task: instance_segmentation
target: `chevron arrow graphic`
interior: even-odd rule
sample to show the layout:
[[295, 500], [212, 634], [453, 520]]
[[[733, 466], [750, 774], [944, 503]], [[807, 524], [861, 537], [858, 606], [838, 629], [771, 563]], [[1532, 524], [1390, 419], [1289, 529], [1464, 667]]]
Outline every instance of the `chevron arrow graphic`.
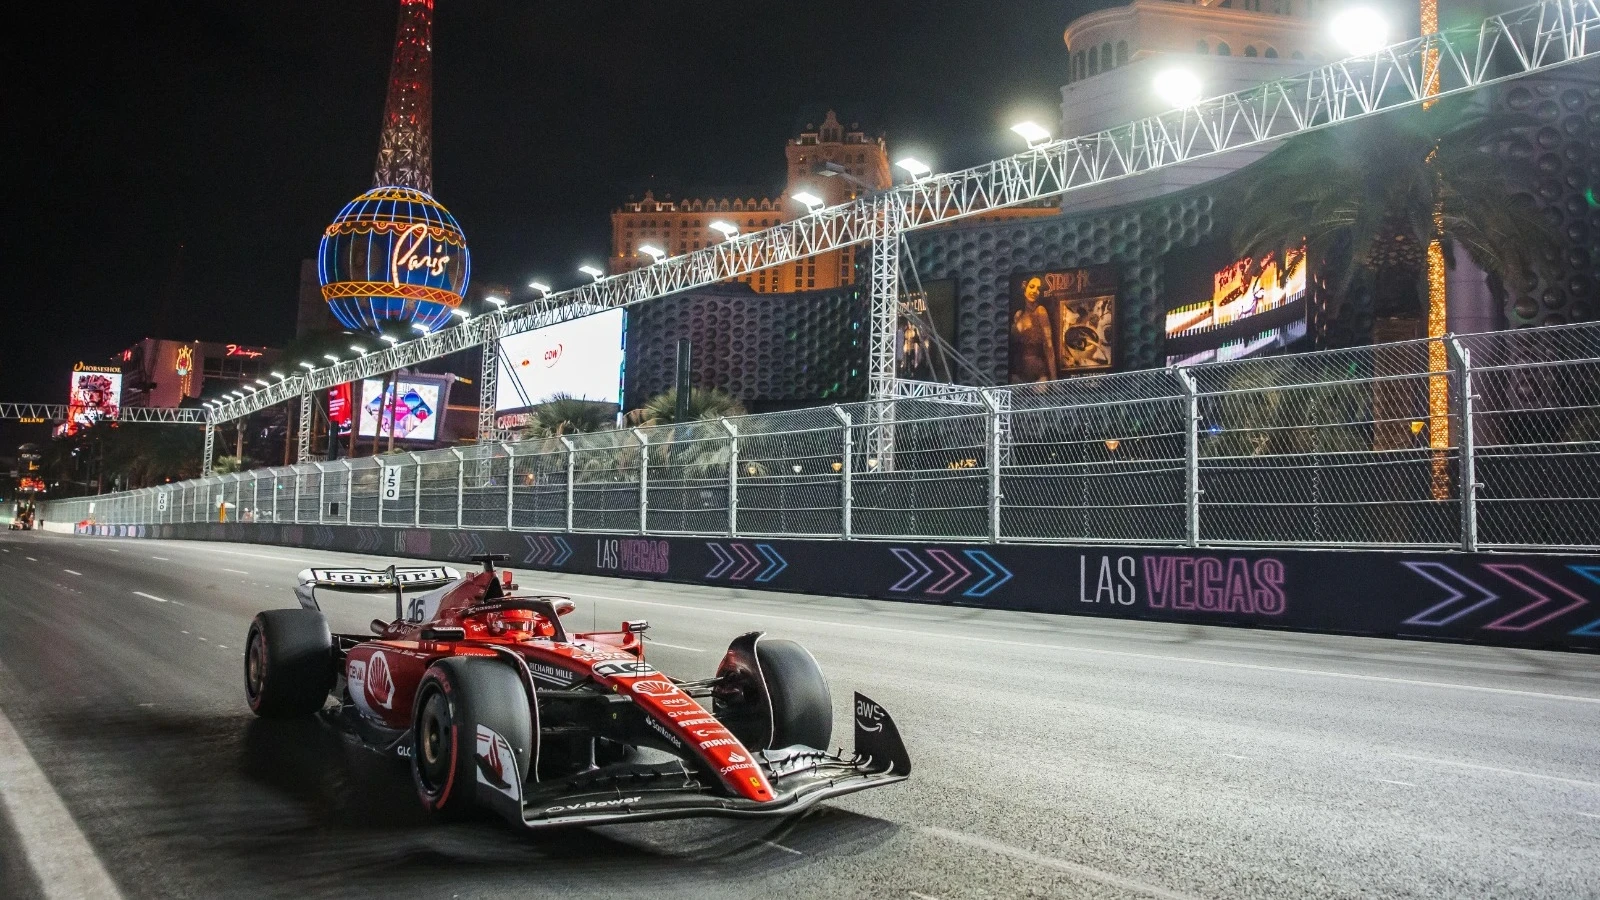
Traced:
[[761, 560], [745, 545], [741, 543], [732, 543], [731, 548], [745, 561], [738, 570], [730, 574], [730, 579], [734, 581], [742, 581], [749, 577], [761, 564]]
[[889, 588], [890, 592], [906, 592], [911, 590], [927, 578], [933, 574], [933, 569], [925, 563], [911, 550], [903, 548], [891, 548], [891, 552], [907, 567], [908, 573], [897, 582]]
[[[1485, 629], [1505, 631], [1524, 632], [1588, 604], [1586, 599], [1523, 564], [1484, 564], [1485, 568], [1537, 598], [1534, 602], [1518, 609], [1484, 626]], [[1538, 610], [1544, 614], [1527, 622], [1518, 622], [1519, 617], [1532, 615]], [[1518, 579], [1518, 575], [1542, 583], [1543, 587], [1536, 587]]]
[[926, 551], [928, 556], [941, 566], [947, 574], [925, 590], [928, 594], [937, 595], [942, 595], [963, 582], [972, 575], [972, 571], [959, 562], [946, 550], [935, 548]]
[[725, 551], [720, 544], [710, 541], [706, 545], [718, 559], [718, 563], [704, 576], [709, 579], [718, 579], [729, 569], [737, 564], [737, 560]]
[[524, 539], [528, 549], [521, 562], [526, 565], [537, 565], [538, 555], [540, 551], [538, 540], [540, 536], [530, 535], [524, 535]]
[[985, 573], [984, 577], [965, 591], [964, 596], [975, 598], [985, 597], [1013, 578], [1013, 573], [1001, 564], [987, 551], [976, 549], [967, 549], [963, 553]]
[[574, 550], [564, 537], [557, 536], [552, 539], [560, 548], [557, 557], [553, 560], [552, 565], [558, 567], [564, 564], [573, 555]]
[[1450, 566], [1440, 562], [1403, 562], [1404, 566], [1446, 591], [1450, 596], [1408, 619], [1403, 624], [1437, 627], [1447, 624], [1499, 599], [1499, 595], [1465, 576]]
[[538, 538], [539, 553], [536, 562], [539, 566], [548, 564], [555, 554], [556, 550], [555, 545], [547, 535], [540, 535]]
[[771, 581], [788, 566], [787, 561], [769, 544], [756, 544], [757, 550], [766, 558], [768, 565], [758, 577], [754, 580], [759, 583], [766, 583]]
[[[1600, 585], [1600, 566], [1592, 565], [1568, 565], [1571, 570], [1590, 581]], [[1600, 637], [1600, 618], [1571, 632], [1570, 635], [1592, 637]]]

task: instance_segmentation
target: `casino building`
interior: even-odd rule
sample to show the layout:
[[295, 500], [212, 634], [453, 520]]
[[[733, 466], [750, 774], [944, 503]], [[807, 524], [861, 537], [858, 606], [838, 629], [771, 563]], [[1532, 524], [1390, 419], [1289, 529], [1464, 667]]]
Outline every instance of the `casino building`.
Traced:
[[210, 397], [256, 383], [256, 379], [268, 379], [269, 373], [280, 363], [281, 351], [275, 348], [211, 342], [146, 338], [121, 352], [120, 363], [123, 379], [122, 405], [134, 407], [177, 407], [192, 404], [203, 396]]

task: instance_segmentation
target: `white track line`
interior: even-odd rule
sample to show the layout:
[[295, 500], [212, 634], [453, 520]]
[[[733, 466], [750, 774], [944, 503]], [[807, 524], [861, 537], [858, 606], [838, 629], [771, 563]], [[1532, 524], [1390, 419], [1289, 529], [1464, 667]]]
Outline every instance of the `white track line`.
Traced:
[[65, 806], [31, 756], [9, 720], [0, 711], [0, 802], [5, 808], [24, 855], [46, 900], [90, 900], [94, 898], [120, 898], [121, 894]]
[[1444, 766], [1456, 767], [1550, 781], [1588, 788], [1600, 788], [1600, 783], [1499, 767], [1419, 756], [1390, 753], [1393, 757], [1412, 761]]
[[647, 646], [658, 646], [682, 650], [690, 652], [701, 653], [706, 651], [702, 649], [673, 644], [652, 639], [647, 642]]
[[227, 572], [244, 575], [249, 575], [250, 573], [246, 571], [242, 570], [235, 569], [223, 567], [219, 570]]
[[727, 609], [711, 608], [565, 590], [560, 590], [564, 595], [745, 618], [759, 618], [813, 625], [881, 632], [896, 635], [1043, 650], [1212, 666], [1227, 668], [1335, 678], [1523, 697], [1600, 705], [1600, 698], [1455, 683], [1238, 662], [1132, 651], [1115, 650], [972, 636], [968, 634], [952, 635], [896, 627], [840, 622], [801, 617]]
[[165, 603], [169, 602], [168, 600], [154, 595], [139, 591], [134, 591], [133, 594], [158, 602]]
[[152, 555], [150, 558], [154, 560], [161, 561], [170, 561], [170, 559], [165, 557], [155, 556]]
[[74, 570], [64, 568], [62, 571], [68, 574], [70, 574], [81, 577], [82, 573]]
[[1044, 855], [984, 838], [934, 826], [917, 826], [919, 831], [948, 841], [965, 845], [1075, 875], [1126, 891], [1163, 900], [1194, 900], [1190, 896], [1154, 885], [1148, 884], [1086, 865]]
[[30, 561], [39, 561], [35, 558], [30, 556], [25, 556], [25, 560], [26, 559]]
[[802, 852], [769, 840], [763, 840], [761, 843], [767, 846], [795, 855], [804, 856]]

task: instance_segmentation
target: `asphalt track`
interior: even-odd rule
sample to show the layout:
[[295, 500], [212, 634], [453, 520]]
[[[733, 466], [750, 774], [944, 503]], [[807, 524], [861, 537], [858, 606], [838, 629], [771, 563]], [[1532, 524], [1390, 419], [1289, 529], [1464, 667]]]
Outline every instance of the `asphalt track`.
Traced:
[[[84, 893], [102, 868], [125, 898], [324, 897], [656, 897], [911, 898], [1600, 897], [1600, 659], [1595, 656], [1021, 614], [519, 572], [522, 586], [572, 594], [579, 626], [648, 617], [654, 665], [687, 678], [710, 675], [729, 639], [752, 628], [801, 641], [815, 653], [833, 683], [839, 735], [848, 735], [850, 689], [858, 687], [896, 715], [917, 767], [910, 783], [840, 799], [789, 824], [657, 823], [531, 837], [492, 821], [439, 825], [419, 813], [404, 770], [343, 746], [312, 724], [296, 728], [254, 720], [241, 699], [241, 643], [250, 617], [261, 608], [292, 606], [293, 574], [308, 562], [386, 566], [386, 559], [238, 544], [91, 539], [36, 533], [0, 538], [0, 764], [0, 894], [54, 898]], [[347, 595], [330, 606], [335, 628], [356, 632], [392, 610], [385, 599]], [[58, 867], [45, 885], [29, 873], [43, 860]], [[7, 722], [27, 753], [4, 753]], [[26, 756], [43, 777], [28, 791]]]

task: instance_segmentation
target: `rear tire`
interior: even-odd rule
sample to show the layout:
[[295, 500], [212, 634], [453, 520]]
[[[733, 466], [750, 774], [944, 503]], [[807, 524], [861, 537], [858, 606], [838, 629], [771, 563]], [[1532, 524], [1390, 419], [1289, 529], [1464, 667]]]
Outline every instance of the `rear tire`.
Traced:
[[826, 679], [812, 655], [801, 645], [792, 641], [762, 639], [756, 645], [756, 654], [771, 702], [773, 731], [770, 749], [780, 749], [799, 744], [826, 751], [831, 737], [832, 717], [831, 694]]
[[[505, 662], [486, 658], [444, 658], [428, 668], [419, 684], [413, 710], [411, 769], [420, 800], [427, 810], [453, 818], [474, 809], [480, 768], [484, 768], [486, 779], [499, 775], [478, 760], [479, 725], [499, 733], [511, 747], [515, 768], [502, 766], [507, 777], [527, 778], [534, 737], [529, 697], [518, 674]], [[499, 789], [521, 797], [521, 783], [513, 785], [508, 781]]]
[[281, 609], [261, 612], [254, 619], [247, 634], [244, 665], [246, 697], [251, 709], [259, 716], [267, 718], [288, 718], [310, 716], [324, 706], [336, 677], [330, 630], [321, 612], [307, 609]]

